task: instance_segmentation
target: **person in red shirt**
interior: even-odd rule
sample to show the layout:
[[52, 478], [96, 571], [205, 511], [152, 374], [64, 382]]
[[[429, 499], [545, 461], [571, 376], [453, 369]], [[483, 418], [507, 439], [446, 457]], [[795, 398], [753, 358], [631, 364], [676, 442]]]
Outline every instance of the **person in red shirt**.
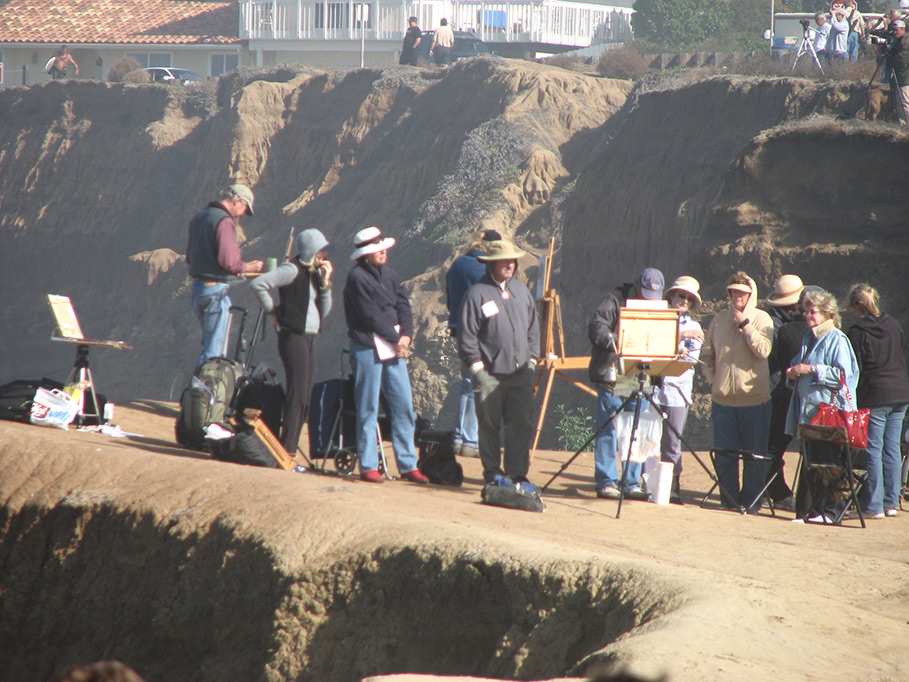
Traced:
[[197, 361], [197, 368], [213, 357], [222, 357], [226, 355], [227, 334], [231, 302], [228, 294], [229, 284], [242, 274], [262, 272], [262, 260], [243, 261], [237, 241], [236, 220], [243, 215], [253, 215], [253, 192], [244, 184], [233, 184], [220, 192], [219, 198], [197, 213], [190, 223], [186, 257], [193, 283], [192, 292], [192, 307], [202, 327], [202, 350]]

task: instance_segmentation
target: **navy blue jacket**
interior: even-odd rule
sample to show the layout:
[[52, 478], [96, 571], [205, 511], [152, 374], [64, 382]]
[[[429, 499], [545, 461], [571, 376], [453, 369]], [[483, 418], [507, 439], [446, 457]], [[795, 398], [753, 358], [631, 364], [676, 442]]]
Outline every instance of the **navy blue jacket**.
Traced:
[[[343, 293], [345, 314], [350, 339], [359, 344], [372, 347], [374, 344], [373, 333], [393, 344], [397, 343], [401, 336], [413, 337], [413, 318], [408, 296], [402, 285], [400, 277], [393, 269], [386, 265], [378, 268], [360, 259], [349, 272]], [[400, 325], [400, 333], [394, 329], [395, 325]]]
[[479, 249], [474, 249], [459, 257], [453, 263], [446, 276], [446, 283], [447, 305], [449, 313], [449, 328], [457, 332], [460, 325], [461, 310], [464, 298], [468, 289], [482, 279], [486, 272], [486, 266], [477, 259], [483, 252]]

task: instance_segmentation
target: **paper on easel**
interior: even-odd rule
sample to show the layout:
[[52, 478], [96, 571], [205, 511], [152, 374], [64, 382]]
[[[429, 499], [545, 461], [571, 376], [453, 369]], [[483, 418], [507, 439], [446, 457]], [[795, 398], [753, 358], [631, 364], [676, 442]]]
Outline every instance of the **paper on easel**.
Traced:
[[[379, 360], [382, 361], [396, 358], [398, 355], [397, 349], [391, 344], [383, 338], [374, 333], [373, 338]], [[400, 325], [395, 325], [395, 331], [400, 333]]]
[[48, 294], [47, 297], [59, 331], [61, 336], [65, 338], [79, 339], [83, 339], [84, 337], [73, 307], [70, 298], [66, 296]]

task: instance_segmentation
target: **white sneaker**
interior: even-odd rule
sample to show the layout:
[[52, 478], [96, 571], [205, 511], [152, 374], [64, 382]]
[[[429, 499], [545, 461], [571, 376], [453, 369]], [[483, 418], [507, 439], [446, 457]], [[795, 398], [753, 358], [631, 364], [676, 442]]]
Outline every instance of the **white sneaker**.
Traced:
[[898, 510], [894, 508], [895, 509], [887, 509], [885, 512], [885, 516], [888, 517], [894, 517], [898, 516]]
[[832, 523], [832, 519], [822, 514], [810, 517], [806, 520], [811, 523]]
[[863, 518], [868, 519], [877, 520], [885, 518], [885, 512], [878, 512], [880, 513], [873, 514], [865, 513]]

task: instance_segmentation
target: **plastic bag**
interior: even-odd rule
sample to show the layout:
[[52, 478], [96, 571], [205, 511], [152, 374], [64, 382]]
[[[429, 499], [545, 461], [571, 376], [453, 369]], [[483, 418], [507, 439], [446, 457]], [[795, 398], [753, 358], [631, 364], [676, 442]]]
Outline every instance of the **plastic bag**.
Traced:
[[[631, 462], [642, 463], [652, 456], [659, 458], [662, 435], [662, 421], [658, 413], [646, 403], [641, 406], [639, 422], [634, 445], [631, 456]], [[630, 407], [616, 416], [617, 455], [623, 463], [627, 456], [634, 415], [634, 408], [633, 403]]]
[[40, 425], [53, 426], [68, 431], [68, 426], [75, 418], [79, 410], [79, 404], [63, 391], [57, 389], [49, 390], [42, 388], [38, 388], [33, 399], [30, 415], [30, 423]]

